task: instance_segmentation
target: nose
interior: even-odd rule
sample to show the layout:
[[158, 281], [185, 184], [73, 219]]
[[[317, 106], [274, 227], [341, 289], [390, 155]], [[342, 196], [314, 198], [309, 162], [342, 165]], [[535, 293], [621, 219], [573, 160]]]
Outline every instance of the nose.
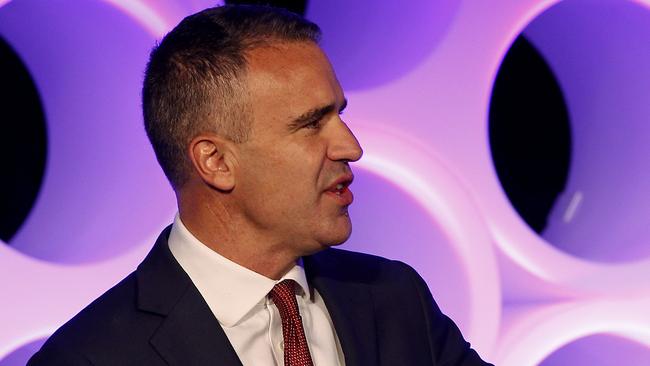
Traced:
[[336, 127], [328, 148], [328, 156], [330, 160], [337, 161], [348, 161], [353, 162], [358, 160], [363, 156], [363, 151], [357, 139], [344, 121], [340, 120], [340, 123], [335, 124]]

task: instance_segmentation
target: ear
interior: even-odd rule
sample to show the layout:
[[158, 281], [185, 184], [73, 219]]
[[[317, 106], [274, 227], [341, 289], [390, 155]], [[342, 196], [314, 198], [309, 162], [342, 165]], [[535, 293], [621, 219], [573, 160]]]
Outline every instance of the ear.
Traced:
[[235, 159], [232, 143], [215, 134], [203, 134], [197, 136], [192, 139], [189, 145], [189, 154], [195, 171], [200, 178], [207, 184], [221, 191], [231, 191], [235, 186]]

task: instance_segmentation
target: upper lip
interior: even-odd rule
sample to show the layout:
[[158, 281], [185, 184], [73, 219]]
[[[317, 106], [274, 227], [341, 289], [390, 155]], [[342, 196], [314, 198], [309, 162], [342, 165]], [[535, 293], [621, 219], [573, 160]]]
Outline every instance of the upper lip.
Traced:
[[328, 186], [327, 191], [332, 191], [337, 190], [337, 187], [340, 183], [344, 188], [348, 186], [352, 183], [354, 179], [354, 175], [351, 173], [349, 173], [342, 176], [335, 180], [332, 184]]

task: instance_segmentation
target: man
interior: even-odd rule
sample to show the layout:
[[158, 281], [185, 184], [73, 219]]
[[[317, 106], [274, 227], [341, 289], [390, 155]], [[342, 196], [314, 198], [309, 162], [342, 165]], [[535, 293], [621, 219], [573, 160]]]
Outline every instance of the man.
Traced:
[[30, 361], [30, 365], [388, 365], [484, 365], [451, 321], [443, 315], [435, 304], [423, 280], [407, 265], [386, 259], [329, 248], [344, 242], [352, 232], [347, 207], [354, 201], [349, 186], [354, 179], [349, 164], [361, 158], [362, 148], [340, 116], [347, 102], [328, 60], [318, 45], [319, 27], [293, 14], [273, 8], [246, 6], [226, 6], [202, 11], [183, 20], [152, 52], [145, 76], [143, 99], [145, 126], [158, 159], [177, 196], [179, 212], [172, 226], [163, 231], [150, 253], [137, 270], [60, 328]]

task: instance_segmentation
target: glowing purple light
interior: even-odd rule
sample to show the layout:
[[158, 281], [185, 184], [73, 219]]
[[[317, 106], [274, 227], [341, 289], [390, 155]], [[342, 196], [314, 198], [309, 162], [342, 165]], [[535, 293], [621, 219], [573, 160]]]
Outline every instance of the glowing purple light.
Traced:
[[[507, 366], [535, 365], [562, 346], [591, 334], [612, 333], [650, 347], [650, 284], [650, 257], [622, 263], [600, 263], [568, 254], [531, 230], [515, 212], [501, 188], [492, 164], [487, 135], [488, 109], [494, 77], [512, 41], [538, 16], [559, 2], [555, 0], [524, 0], [520, 1], [464, 2], [445, 8], [445, 25], [435, 29], [435, 42], [391, 70], [391, 62], [375, 63], [384, 69], [368, 74], [391, 77], [378, 80], [356, 80], [358, 88], [346, 94], [351, 103], [345, 116], [367, 152], [358, 165], [366, 171], [385, 179], [420, 204], [431, 223], [442, 231], [450, 250], [461, 263], [467, 303], [458, 303], [443, 292], [435, 296], [448, 307], [462, 308], [459, 327], [484, 357], [497, 364]], [[19, 281], [0, 281], [0, 293], [9, 301], [0, 316], [0, 359], [22, 345], [46, 336], [83, 306], [136, 267], [162, 227], [170, 221], [173, 213], [172, 197], [141, 131], [137, 93], [147, 50], [186, 14], [213, 3], [205, 0], [104, 0], [75, 2], [78, 13], [63, 15], [47, 33], [66, 32], [98, 35], [117, 48], [95, 47], [81, 37], [75, 44], [60, 42], [57, 51], [48, 48], [52, 43], [37, 41], [42, 34], [31, 35], [24, 30], [24, 19], [35, 21], [34, 14], [63, 14], [53, 5], [32, 0], [17, 2], [0, 0], [0, 31], [25, 61], [42, 93], [50, 125], [52, 148], [40, 204], [24, 227], [24, 244], [0, 245], [0, 277]], [[75, 139], [95, 136], [102, 127], [115, 134], [111, 141], [98, 140], [92, 145], [108, 152], [93, 162], [122, 176], [126, 184], [102, 185], [102, 179], [95, 180], [105, 194], [84, 196], [88, 183], [76, 185], [86, 175], [58, 176], [63, 170], [75, 168], [74, 153], [65, 155]], [[42, 261], [26, 254], [25, 245], [43, 255], [42, 243], [52, 244], [45, 233], [48, 225], [69, 214], [65, 209], [78, 204], [89, 204], [99, 219], [86, 222], [83, 232], [75, 231], [59, 241], [58, 252], [82, 255], [71, 264], [58, 264], [47, 254]], [[130, 206], [151, 219], [144, 224], [133, 220], [113, 202], [130, 195]], [[552, 289], [547, 292], [563, 296], [561, 301], [535, 288], [521, 290], [512, 284], [522, 273], [528, 276], [519, 286], [542, 284]], [[116, 217], [115, 236], [124, 235], [121, 244], [104, 240], [108, 229], [100, 223]], [[62, 122], [80, 131], [89, 120], [96, 124], [85, 136], [60, 131]], [[80, 89], [94, 96], [83, 114], [74, 93]], [[444, 275], [434, 268], [420, 270], [425, 279]], [[100, 243], [110, 249], [83, 251], [85, 243]], [[71, 67], [84, 54], [90, 67]], [[89, 16], [87, 28], [78, 28], [79, 15]], [[516, 301], [533, 293], [540, 296], [525, 304]], [[104, 76], [70, 77], [76, 74], [90, 75], [97, 70], [105, 70]], [[102, 117], [119, 115], [123, 125]], [[119, 98], [130, 91], [133, 104]], [[410, 39], [409, 47], [418, 47], [418, 39]], [[631, 2], [650, 7], [650, 0]], [[91, 27], [99, 24], [107, 27], [99, 30]], [[353, 20], [360, 28], [364, 19]], [[365, 220], [362, 213], [353, 220]], [[390, 251], [390, 243], [380, 243]], [[117, 82], [116, 75], [127, 75]], [[45, 298], [50, 306], [41, 306]], [[393, 248], [396, 257], [400, 247]]]
[[147, 29], [151, 34], [157, 38], [161, 38], [167, 32], [176, 24], [157, 12], [147, 0], [103, 0], [123, 11]]

